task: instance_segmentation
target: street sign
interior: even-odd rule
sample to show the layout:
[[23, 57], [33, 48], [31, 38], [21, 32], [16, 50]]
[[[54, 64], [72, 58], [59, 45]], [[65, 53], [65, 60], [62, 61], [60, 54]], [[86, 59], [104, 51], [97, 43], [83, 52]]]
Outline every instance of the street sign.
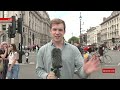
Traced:
[[12, 22], [12, 18], [0, 18], [0, 23], [11, 23]]

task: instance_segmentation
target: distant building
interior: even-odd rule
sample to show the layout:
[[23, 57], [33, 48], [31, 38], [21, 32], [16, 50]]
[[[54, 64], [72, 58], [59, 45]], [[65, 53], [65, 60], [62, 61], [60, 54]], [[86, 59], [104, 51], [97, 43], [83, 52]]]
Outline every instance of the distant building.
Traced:
[[[120, 45], [120, 11], [113, 11], [109, 17], [105, 18], [103, 18], [103, 22], [99, 25], [101, 25], [101, 41], [103, 42], [107, 42], [107, 44], [110, 48], [111, 47], [115, 45], [118, 45], [116, 46]], [[115, 43], [112, 42], [112, 38], [115, 38]]]
[[87, 45], [91, 45], [95, 43], [95, 38], [94, 40], [96, 27], [89, 27], [91, 28], [87, 30]]
[[[49, 34], [50, 24], [50, 19], [48, 13], [45, 11], [0, 11], [0, 18], [10, 18], [12, 16], [16, 16], [16, 20], [17, 19], [21, 16], [23, 17], [23, 46], [29, 46], [35, 44], [39, 45], [40, 46], [41, 46], [50, 41], [51, 39], [50, 32]], [[7, 33], [8, 28], [9, 24], [12, 24], [10, 23], [0, 23], [0, 44], [2, 41], [6, 41], [10, 43], [15, 43], [16, 45], [20, 45], [19, 44], [21, 41], [20, 34], [16, 33], [16, 37], [12, 39], [9, 39]], [[32, 37], [34, 33], [34, 42], [32, 38]]]
[[83, 33], [85, 34], [81, 34], [81, 45], [87, 45], [87, 33]]

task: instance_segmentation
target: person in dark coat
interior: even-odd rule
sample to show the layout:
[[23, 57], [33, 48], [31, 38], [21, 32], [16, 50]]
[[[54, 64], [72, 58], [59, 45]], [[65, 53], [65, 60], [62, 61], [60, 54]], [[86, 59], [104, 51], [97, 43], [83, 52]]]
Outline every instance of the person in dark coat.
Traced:
[[104, 52], [103, 47], [101, 44], [99, 47], [99, 52], [100, 56], [103, 56], [103, 50]]

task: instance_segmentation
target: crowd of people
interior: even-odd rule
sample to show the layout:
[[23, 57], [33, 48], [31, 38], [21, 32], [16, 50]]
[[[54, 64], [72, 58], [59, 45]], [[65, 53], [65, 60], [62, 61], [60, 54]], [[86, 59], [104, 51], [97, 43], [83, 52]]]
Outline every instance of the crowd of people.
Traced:
[[108, 49], [105, 43], [98, 46], [98, 47], [91, 45], [81, 46], [79, 42], [75, 42], [74, 45], [78, 48], [82, 55], [85, 60], [89, 60], [95, 52], [96, 53], [97, 53], [100, 58], [102, 57], [106, 48]]
[[[0, 79], [18, 79], [20, 67], [19, 68], [20, 58], [18, 57], [22, 56], [20, 54], [20, 50], [18, 50], [16, 45], [14, 44], [10, 44], [6, 42], [2, 42], [0, 45]], [[25, 55], [26, 58], [25, 63], [27, 63], [28, 65], [29, 61], [29, 55], [31, 51], [31, 50], [37, 52], [38, 52], [39, 48], [38, 44], [37, 46], [36, 44], [32, 49], [26, 48], [22, 49], [24, 50], [24, 54], [22, 51], [22, 55]]]
[[1, 69], [0, 74], [0, 79], [18, 79], [19, 67], [19, 61], [18, 63], [19, 58], [19, 54], [15, 44], [9, 44], [6, 42], [2, 42], [0, 45], [0, 62], [1, 64], [0, 63], [1, 67], [0, 71]]

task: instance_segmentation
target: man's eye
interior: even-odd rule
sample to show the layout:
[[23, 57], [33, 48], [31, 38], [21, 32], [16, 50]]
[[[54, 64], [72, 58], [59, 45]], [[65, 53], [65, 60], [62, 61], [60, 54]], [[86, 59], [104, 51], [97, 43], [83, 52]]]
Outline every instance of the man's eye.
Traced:
[[64, 31], [61, 29], [59, 29], [59, 31]]
[[53, 31], [56, 31], [58, 29], [53, 29]]

